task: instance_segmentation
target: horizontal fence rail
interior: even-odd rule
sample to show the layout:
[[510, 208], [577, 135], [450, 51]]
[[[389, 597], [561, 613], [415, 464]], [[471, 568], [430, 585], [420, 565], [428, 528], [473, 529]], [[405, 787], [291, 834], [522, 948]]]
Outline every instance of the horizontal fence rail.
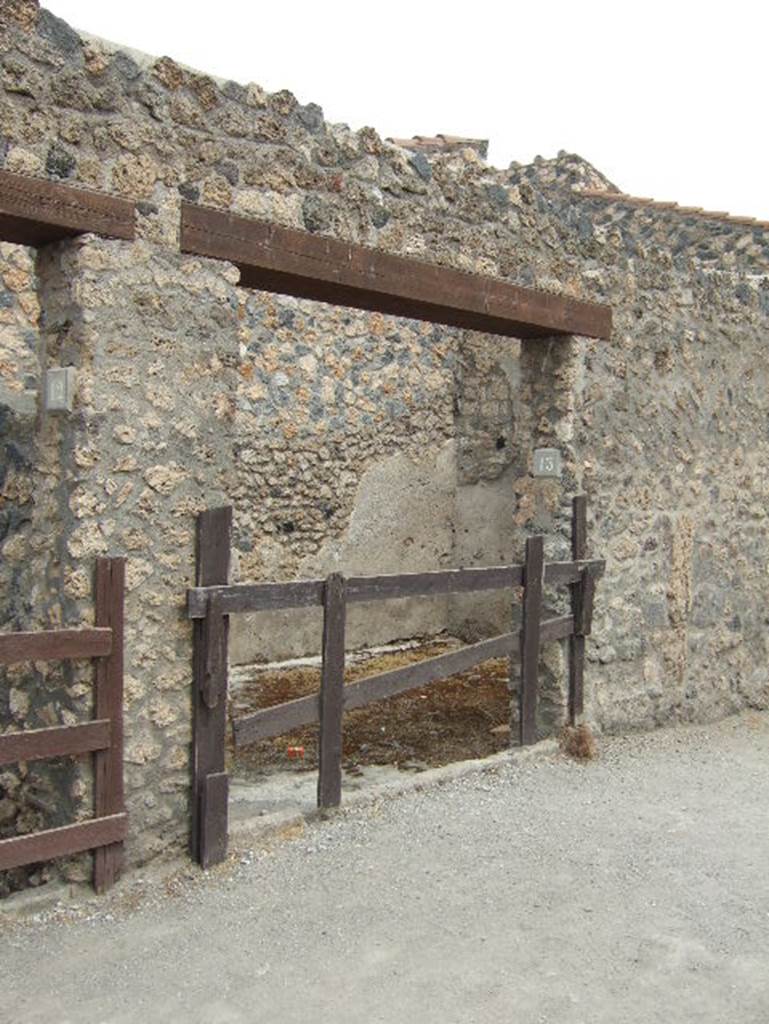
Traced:
[[[187, 591], [187, 611], [193, 623], [195, 728], [192, 851], [204, 867], [222, 860], [226, 854], [228, 778], [225, 767], [226, 710], [228, 683], [228, 622], [231, 614], [317, 607], [324, 609], [320, 692], [243, 715], [232, 722], [236, 748], [314, 724], [319, 724], [318, 807], [337, 807], [341, 799], [343, 713], [455, 676], [491, 659], [512, 657], [520, 651], [520, 681], [518, 689], [519, 742], [524, 746], [537, 740], [538, 667], [542, 644], [570, 639], [569, 712], [571, 722], [581, 712], [585, 636], [590, 633], [596, 581], [604, 574], [605, 561], [586, 559], [586, 502], [581, 496], [572, 505], [572, 560], [545, 562], [543, 537], [528, 538], [524, 563], [404, 574], [346, 577], [335, 572], [326, 578], [285, 582], [228, 584], [233, 510], [228, 507], [203, 512], [198, 519], [197, 585]], [[370, 676], [344, 685], [346, 612], [348, 604], [485, 591], [506, 590], [523, 605], [520, 629], [424, 660]], [[565, 585], [571, 589], [571, 614], [544, 619], [543, 587]]]
[[95, 719], [79, 724], [5, 733], [0, 736], [0, 765], [66, 756], [94, 755], [94, 818], [55, 828], [0, 840], [0, 870], [7, 870], [89, 850], [94, 850], [94, 886], [99, 893], [111, 886], [120, 874], [127, 827], [123, 790], [123, 615], [125, 563], [123, 558], [99, 558], [96, 567], [95, 627], [15, 633], [0, 635], [0, 665], [26, 661], [95, 658]]
[[15, 837], [0, 842], [0, 870], [5, 870], [90, 850], [99, 847], [123, 842], [127, 832], [127, 814], [120, 814], [98, 818], [32, 834]]
[[87, 753], [109, 749], [111, 742], [111, 723], [107, 718], [72, 726], [65, 726], [3, 734], [0, 738], [0, 766], [21, 761], [27, 761]]
[[109, 655], [112, 644], [112, 630], [102, 628], [85, 628], [30, 632], [22, 632], [0, 635], [0, 664], [12, 664], [25, 661], [91, 658]]
[[[486, 568], [472, 568], [421, 573], [346, 578], [347, 604], [401, 598], [441, 595], [513, 588], [523, 586], [524, 565], [515, 564]], [[253, 584], [238, 584], [188, 588], [188, 618], [205, 619], [210, 599], [219, 599], [222, 613], [227, 614], [288, 609], [323, 605], [326, 580], [322, 578], [302, 581]], [[605, 563], [600, 560], [578, 560], [567, 562], [552, 562], [545, 564], [545, 585], [557, 585], [578, 583], [585, 568], [597, 579], [603, 574]]]

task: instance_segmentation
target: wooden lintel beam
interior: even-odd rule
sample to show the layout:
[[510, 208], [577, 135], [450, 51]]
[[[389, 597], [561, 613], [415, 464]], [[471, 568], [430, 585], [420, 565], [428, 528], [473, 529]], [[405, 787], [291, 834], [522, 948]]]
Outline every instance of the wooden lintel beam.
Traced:
[[0, 240], [33, 247], [37, 247], [69, 237], [90, 232], [111, 237], [132, 240], [135, 236], [135, 204], [124, 199], [75, 187], [67, 184], [29, 177], [0, 170]]
[[573, 334], [605, 339], [610, 338], [612, 321], [610, 307], [514, 285], [499, 279], [473, 274], [298, 230], [184, 202], [181, 217], [181, 251], [228, 261], [240, 267], [242, 285], [267, 291], [506, 336], [529, 338]]

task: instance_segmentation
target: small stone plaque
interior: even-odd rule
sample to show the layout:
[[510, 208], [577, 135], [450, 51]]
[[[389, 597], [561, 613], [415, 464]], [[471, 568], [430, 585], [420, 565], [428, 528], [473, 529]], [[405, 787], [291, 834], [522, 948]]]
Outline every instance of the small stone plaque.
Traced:
[[560, 478], [561, 474], [561, 454], [558, 449], [548, 448], [534, 449], [533, 458], [533, 476], [540, 477]]
[[49, 412], [69, 412], [73, 411], [76, 376], [76, 371], [74, 367], [59, 367], [50, 369], [45, 374], [45, 409]]

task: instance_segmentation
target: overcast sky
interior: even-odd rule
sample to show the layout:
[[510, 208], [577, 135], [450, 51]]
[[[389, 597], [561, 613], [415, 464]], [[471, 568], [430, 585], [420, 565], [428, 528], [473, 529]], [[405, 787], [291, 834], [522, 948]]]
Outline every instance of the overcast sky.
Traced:
[[761, 0], [644, 1], [540, 0], [460, 3], [390, 0], [380, 4], [326, 0], [260, 3], [217, 0], [197, 4], [179, 0], [43, 0], [44, 5], [75, 27], [155, 55], [167, 55], [210, 74], [243, 82], [255, 81], [270, 91], [287, 88], [302, 101], [320, 103], [329, 120], [346, 122], [354, 128], [372, 124], [384, 137], [442, 133], [489, 138], [491, 163], [501, 166], [567, 150], [583, 155], [625, 192], [769, 219], [767, 4]]

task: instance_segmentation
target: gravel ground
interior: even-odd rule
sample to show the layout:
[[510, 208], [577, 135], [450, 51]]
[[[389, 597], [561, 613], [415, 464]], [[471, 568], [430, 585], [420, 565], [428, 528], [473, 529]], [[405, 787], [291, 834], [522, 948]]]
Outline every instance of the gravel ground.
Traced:
[[254, 852], [242, 846], [229, 863], [204, 878], [190, 870], [151, 887], [144, 896], [130, 886], [106, 900], [4, 928], [2, 942], [3, 992], [0, 1020], [17, 1024], [120, 1024], [280, 1022], [495, 1024], [596, 1024], [769, 1021], [769, 714], [750, 713], [712, 726], [685, 727], [603, 741], [600, 759], [583, 766], [556, 754], [495, 765], [489, 770], [350, 810]]

